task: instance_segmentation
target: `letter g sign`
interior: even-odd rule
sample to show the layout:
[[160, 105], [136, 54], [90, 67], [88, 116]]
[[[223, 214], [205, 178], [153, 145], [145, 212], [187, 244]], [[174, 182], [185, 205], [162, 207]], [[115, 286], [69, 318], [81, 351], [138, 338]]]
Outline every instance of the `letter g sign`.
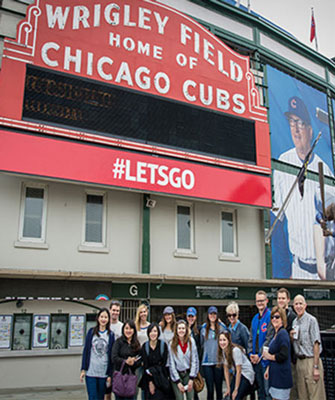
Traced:
[[138, 289], [137, 285], [134, 284], [130, 286], [129, 289], [129, 294], [134, 297], [138, 295]]

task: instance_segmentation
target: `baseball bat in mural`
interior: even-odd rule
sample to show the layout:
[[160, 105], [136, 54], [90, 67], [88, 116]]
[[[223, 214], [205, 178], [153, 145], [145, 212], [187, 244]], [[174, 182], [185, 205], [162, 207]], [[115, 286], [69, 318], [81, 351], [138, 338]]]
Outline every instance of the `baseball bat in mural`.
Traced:
[[319, 175], [320, 193], [322, 205], [322, 211], [323, 217], [324, 219], [326, 214], [325, 209], [325, 196], [324, 181], [323, 164], [324, 163], [320, 162], [318, 164]]

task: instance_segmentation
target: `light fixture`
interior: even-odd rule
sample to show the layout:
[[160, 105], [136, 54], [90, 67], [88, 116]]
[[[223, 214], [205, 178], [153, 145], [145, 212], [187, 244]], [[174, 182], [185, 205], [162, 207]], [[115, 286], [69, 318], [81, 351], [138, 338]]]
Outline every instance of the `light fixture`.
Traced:
[[152, 198], [147, 198], [146, 203], [146, 207], [149, 208], [154, 208], [156, 205], [156, 200], [150, 199]]

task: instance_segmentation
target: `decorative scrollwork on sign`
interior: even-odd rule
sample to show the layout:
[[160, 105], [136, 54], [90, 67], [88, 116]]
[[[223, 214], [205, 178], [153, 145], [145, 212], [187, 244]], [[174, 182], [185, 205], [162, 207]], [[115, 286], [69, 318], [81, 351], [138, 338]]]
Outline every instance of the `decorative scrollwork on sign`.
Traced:
[[249, 71], [246, 73], [246, 77], [248, 84], [249, 102], [250, 112], [254, 115], [253, 119], [261, 120], [262, 121], [267, 122], [267, 115], [266, 110], [260, 103], [260, 94], [257, 88], [256, 88], [254, 75]]
[[25, 61], [27, 60], [17, 58], [20, 57], [34, 57], [35, 53], [36, 37], [37, 35], [38, 19], [41, 14], [41, 10], [39, 6], [40, 0], [36, 0], [36, 4], [29, 6], [26, 19], [19, 23], [17, 30], [17, 40], [6, 39], [5, 56], [9, 58], [14, 58], [20, 61]]
[[27, 47], [31, 47], [34, 53], [34, 47], [36, 39], [37, 29], [38, 18], [41, 14], [41, 10], [39, 7], [39, 0], [36, 0], [36, 4], [29, 7], [28, 12], [28, 20], [21, 23], [18, 28], [17, 42]]

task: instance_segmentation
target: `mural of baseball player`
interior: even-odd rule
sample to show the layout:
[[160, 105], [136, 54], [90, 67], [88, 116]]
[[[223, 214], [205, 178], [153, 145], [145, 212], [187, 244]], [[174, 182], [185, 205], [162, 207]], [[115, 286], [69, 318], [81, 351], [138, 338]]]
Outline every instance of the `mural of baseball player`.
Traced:
[[[333, 163], [331, 149], [329, 127], [325, 122], [327, 122], [327, 101], [325, 95], [297, 80], [269, 66], [268, 71], [272, 157], [286, 164], [290, 164], [301, 167], [312, 146], [314, 140], [319, 131], [323, 133], [314, 150], [307, 169], [318, 173], [318, 163], [323, 162], [324, 175], [333, 177]], [[319, 236], [314, 235], [317, 211], [315, 199], [320, 191], [318, 182], [307, 178], [304, 184], [304, 192], [302, 197], [297, 184], [294, 189], [279, 223], [272, 236], [272, 262], [274, 278], [313, 279], [326, 279], [325, 274], [319, 273], [317, 261], [315, 236], [318, 240], [318, 247], [320, 260], [325, 251], [325, 246]], [[284, 202], [296, 178], [295, 175], [276, 170], [273, 175], [274, 201], [272, 219], [274, 219]], [[318, 117], [321, 109], [322, 118]]]

